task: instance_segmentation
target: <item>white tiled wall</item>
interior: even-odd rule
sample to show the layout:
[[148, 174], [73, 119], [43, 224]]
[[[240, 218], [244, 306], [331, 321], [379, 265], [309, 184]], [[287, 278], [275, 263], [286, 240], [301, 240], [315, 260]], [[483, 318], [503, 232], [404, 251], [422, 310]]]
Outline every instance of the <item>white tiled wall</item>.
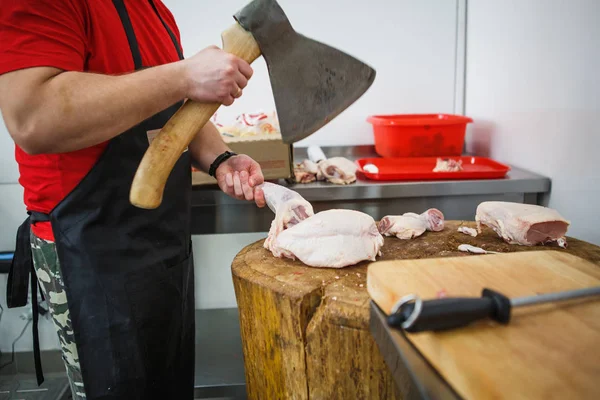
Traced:
[[468, 147], [474, 152], [541, 173], [552, 178], [552, 189], [548, 204], [573, 222], [568, 234], [600, 245], [600, 216], [598, 209], [600, 194], [600, 171], [598, 157], [600, 146], [600, 127], [598, 120], [600, 109], [600, 2], [596, 0], [555, 1], [537, 0], [479, 0], [469, 2], [468, 20], [466, 113], [476, 121], [469, 128]]
[[18, 166], [14, 159], [14, 144], [3, 122], [2, 118], [0, 118], [0, 184], [9, 183], [16, 183], [19, 175], [18, 170]]
[[[371, 65], [378, 72], [374, 84], [360, 99], [330, 123], [308, 138], [298, 143], [298, 146], [316, 145], [373, 144], [371, 126], [365, 121], [368, 115], [381, 113], [454, 112], [455, 60], [458, 0], [376, 0], [368, 1], [328, 0], [278, 0], [296, 31], [342, 50]], [[232, 15], [246, 4], [248, 0], [233, 0], [212, 2], [208, 8], [207, 2], [194, 0], [162, 0], [172, 11], [180, 25], [185, 56], [189, 57], [209, 45], [222, 46], [220, 33], [234, 22]], [[260, 58], [252, 65], [255, 73], [243, 95], [231, 108], [222, 107], [218, 112], [226, 117], [258, 109], [269, 111], [275, 109], [265, 62]]]
[[[10, 251], [14, 250], [16, 237], [15, 237], [17, 229], [26, 218], [27, 216], [25, 207], [23, 203], [23, 189], [19, 183], [2, 183], [0, 186], [0, 251]], [[2, 293], [2, 289], [0, 286], [0, 293]]]

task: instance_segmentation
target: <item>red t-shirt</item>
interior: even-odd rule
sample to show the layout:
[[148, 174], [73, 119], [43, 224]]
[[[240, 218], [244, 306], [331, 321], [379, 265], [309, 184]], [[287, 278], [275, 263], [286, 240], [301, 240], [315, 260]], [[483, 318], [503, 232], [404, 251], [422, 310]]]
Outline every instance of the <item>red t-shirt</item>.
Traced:
[[[107, 74], [119, 74], [134, 71], [134, 64], [126, 35], [118, 14], [111, 0], [38, 0], [34, 1], [14, 0], [0, 0], [0, 74], [29, 67], [49, 66], [68, 71], [89, 72]], [[24, 188], [24, 201], [28, 210], [48, 213], [71, 191], [75, 188], [96, 162], [107, 145], [103, 143], [92, 147], [68, 153], [57, 154], [29, 155], [15, 145], [15, 156], [20, 172], [19, 182]], [[177, 61], [178, 55], [170, 37], [148, 0], [125, 0], [125, 4], [135, 32], [144, 66], [154, 66]], [[180, 34], [172, 14], [160, 0], [153, 0], [162, 18], [180, 41]], [[37, 223], [31, 230], [38, 236], [48, 240], [54, 240], [50, 223]]]

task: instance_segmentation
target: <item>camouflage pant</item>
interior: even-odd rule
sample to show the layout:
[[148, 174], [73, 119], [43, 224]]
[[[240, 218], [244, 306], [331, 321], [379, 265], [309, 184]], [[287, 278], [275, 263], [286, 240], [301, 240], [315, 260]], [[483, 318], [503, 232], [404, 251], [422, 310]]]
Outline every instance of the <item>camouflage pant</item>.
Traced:
[[55, 244], [37, 237], [31, 233], [31, 244], [33, 261], [37, 276], [56, 328], [62, 351], [62, 355], [65, 365], [73, 399], [78, 400], [85, 399], [85, 393], [71, 321], [67, 304], [67, 299]]

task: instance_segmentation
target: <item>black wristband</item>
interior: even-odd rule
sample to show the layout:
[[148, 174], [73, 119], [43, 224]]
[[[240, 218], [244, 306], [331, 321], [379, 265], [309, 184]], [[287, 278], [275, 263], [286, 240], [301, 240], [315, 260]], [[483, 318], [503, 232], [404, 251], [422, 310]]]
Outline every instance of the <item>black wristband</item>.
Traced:
[[215, 177], [215, 174], [217, 169], [221, 163], [233, 156], [238, 155], [235, 153], [230, 151], [226, 151], [218, 156], [215, 160], [211, 165], [208, 172], [211, 177]]

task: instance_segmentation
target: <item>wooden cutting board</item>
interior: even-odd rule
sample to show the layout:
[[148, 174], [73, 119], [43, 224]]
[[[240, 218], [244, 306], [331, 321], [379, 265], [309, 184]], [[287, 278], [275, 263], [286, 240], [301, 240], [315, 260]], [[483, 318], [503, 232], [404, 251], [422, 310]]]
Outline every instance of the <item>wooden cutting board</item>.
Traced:
[[[466, 399], [600, 399], [600, 298], [592, 298], [513, 309], [511, 324], [505, 326], [489, 321], [481, 321], [468, 327], [442, 333], [426, 332], [406, 335], [409, 340], [456, 391]], [[423, 299], [436, 298], [440, 291], [445, 291], [447, 296], [480, 296], [484, 287], [496, 290], [512, 298], [596, 286], [600, 286], [600, 267], [583, 259], [560, 251], [534, 251], [529, 252], [432, 259], [385, 261], [369, 264], [367, 276], [367, 288], [370, 296], [387, 315], [396, 301], [406, 294], [417, 294]]]

